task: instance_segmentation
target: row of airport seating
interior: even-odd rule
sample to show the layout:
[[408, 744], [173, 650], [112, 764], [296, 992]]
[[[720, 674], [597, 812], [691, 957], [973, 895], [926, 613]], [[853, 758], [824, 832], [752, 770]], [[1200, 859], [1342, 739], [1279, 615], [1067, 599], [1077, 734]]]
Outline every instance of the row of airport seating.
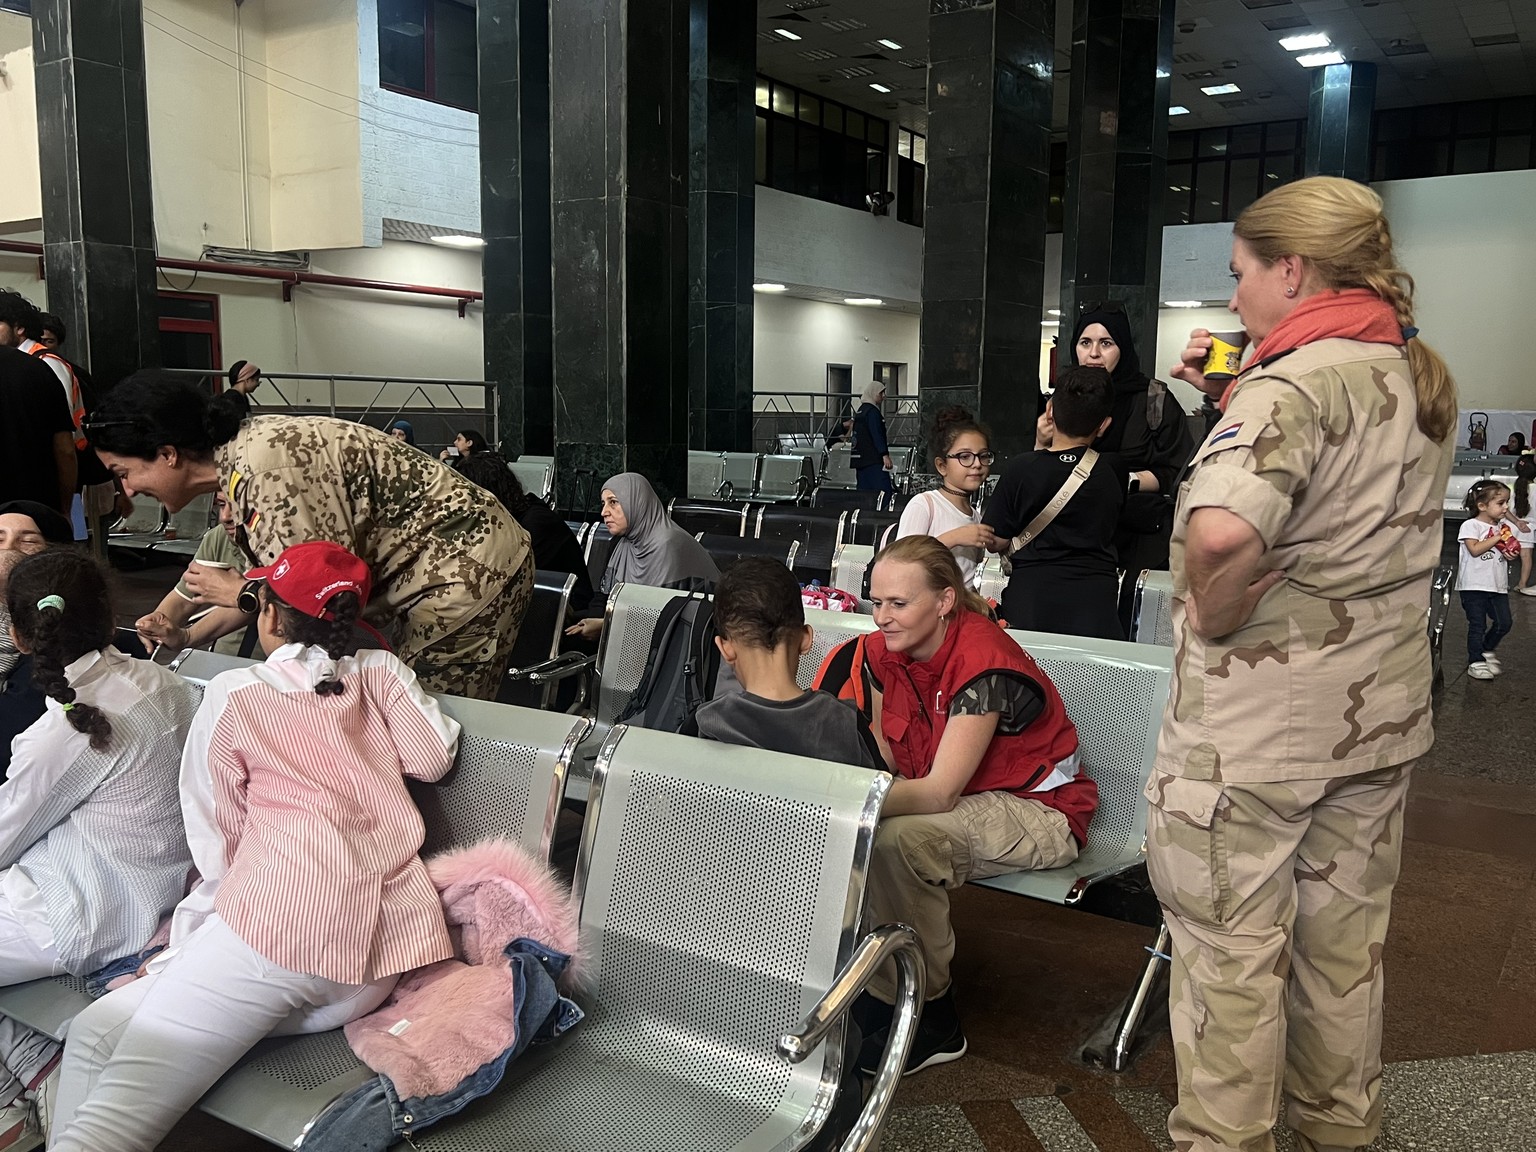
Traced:
[[[745, 499], [806, 503], [815, 489], [857, 489], [857, 475], [850, 462], [850, 446], [839, 443], [826, 450], [815, 444], [798, 451], [775, 453], [689, 451], [687, 493], [690, 499]], [[905, 491], [909, 483], [914, 451], [909, 445], [890, 447], [896, 489]]]

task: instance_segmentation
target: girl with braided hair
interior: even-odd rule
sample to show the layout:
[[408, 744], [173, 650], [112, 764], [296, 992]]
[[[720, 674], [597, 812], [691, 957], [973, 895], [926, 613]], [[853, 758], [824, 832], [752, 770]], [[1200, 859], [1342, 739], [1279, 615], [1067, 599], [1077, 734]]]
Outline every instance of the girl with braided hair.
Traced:
[[[103, 572], [90, 557], [70, 550], [50, 550], [25, 558], [11, 571], [5, 593], [16, 647], [31, 656], [33, 676], [48, 699], [44, 714], [14, 739], [9, 775], [0, 793], [0, 984], [15, 984], [68, 972], [82, 976], [142, 949], [184, 892], [191, 863], [178, 802], [178, 772], [182, 747], [197, 707], [197, 689], [165, 668], [126, 656], [113, 648], [114, 618]], [[57, 1058], [58, 1044], [0, 1016], [0, 1148], [22, 1135], [29, 1108], [23, 1092], [35, 1091]]]
[[97, 1001], [73, 1020], [62, 1063], [50, 1147], [75, 1152], [150, 1152], [186, 1111], [257, 1042], [268, 1035], [330, 1030], [372, 1011], [391, 993], [399, 975], [453, 955], [441, 902], [419, 857], [425, 825], [402, 779], [439, 780], [454, 764], [459, 732], [400, 659], [384, 649], [352, 653], [354, 623], [371, 590], [370, 569], [360, 558], [333, 542], [313, 541], [284, 549], [272, 565], [246, 574], [263, 582], [257, 626], [266, 662], [225, 672], [210, 680], [181, 759], [181, 811], [201, 883], [175, 910], [168, 949], [147, 964], [147, 975]]

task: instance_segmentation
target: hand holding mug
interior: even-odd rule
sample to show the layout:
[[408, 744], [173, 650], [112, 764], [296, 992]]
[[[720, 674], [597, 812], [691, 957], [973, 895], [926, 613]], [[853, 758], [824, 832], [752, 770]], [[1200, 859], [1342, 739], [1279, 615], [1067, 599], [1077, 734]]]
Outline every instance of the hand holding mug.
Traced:
[[1201, 327], [1192, 331], [1187, 344], [1181, 355], [1181, 362], [1170, 370], [1170, 374], [1173, 378], [1181, 380], [1208, 394], [1210, 390], [1206, 383], [1204, 368], [1213, 347], [1213, 342], [1210, 331]]

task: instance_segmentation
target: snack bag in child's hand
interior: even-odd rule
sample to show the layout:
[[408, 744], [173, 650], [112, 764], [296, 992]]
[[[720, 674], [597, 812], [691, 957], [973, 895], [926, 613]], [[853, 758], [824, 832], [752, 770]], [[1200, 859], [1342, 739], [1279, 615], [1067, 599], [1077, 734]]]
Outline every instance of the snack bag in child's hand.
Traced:
[[1520, 544], [1508, 523], [1500, 522], [1488, 535], [1497, 539], [1495, 549], [1507, 559], [1516, 560], [1520, 558]]

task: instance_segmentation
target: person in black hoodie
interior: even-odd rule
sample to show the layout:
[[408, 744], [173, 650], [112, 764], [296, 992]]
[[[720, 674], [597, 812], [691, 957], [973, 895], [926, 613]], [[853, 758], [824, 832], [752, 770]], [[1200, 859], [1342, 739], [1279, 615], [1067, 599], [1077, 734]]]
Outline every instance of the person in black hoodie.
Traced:
[[1115, 541], [1119, 565], [1125, 572], [1119, 595], [1119, 621], [1129, 636], [1136, 582], [1142, 570], [1168, 568], [1173, 505], [1179, 477], [1194, 448], [1184, 411], [1163, 382], [1150, 378], [1142, 371], [1126, 314], [1114, 304], [1082, 312], [1075, 327], [1070, 351], [1076, 365], [1102, 367], [1110, 373], [1114, 395], [1110, 427], [1092, 446], [1101, 453], [1113, 453], [1130, 472], [1130, 488]]

